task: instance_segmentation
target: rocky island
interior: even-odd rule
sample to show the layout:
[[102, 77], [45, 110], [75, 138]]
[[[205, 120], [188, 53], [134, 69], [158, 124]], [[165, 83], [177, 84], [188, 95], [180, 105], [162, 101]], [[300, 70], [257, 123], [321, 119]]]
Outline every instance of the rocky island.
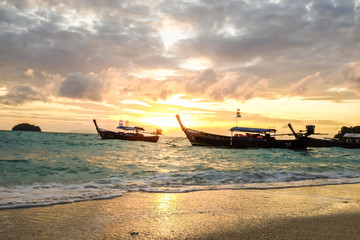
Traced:
[[36, 131], [41, 132], [41, 131], [40, 127], [26, 123], [22, 123], [17, 125], [12, 128], [12, 131]]

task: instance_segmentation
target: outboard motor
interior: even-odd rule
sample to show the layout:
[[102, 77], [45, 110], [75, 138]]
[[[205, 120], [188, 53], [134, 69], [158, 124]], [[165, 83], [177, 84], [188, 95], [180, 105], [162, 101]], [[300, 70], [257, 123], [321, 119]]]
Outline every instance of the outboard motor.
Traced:
[[306, 132], [305, 136], [307, 136], [311, 135], [315, 133], [315, 125], [307, 125], [306, 128]]

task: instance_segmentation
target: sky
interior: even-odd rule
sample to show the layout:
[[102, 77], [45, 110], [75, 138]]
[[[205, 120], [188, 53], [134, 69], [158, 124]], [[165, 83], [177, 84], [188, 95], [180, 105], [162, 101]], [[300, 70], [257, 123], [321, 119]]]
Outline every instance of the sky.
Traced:
[[[307, 124], [316, 124], [316, 132], [335, 134], [344, 126], [360, 126], [360, 0], [225, 0], [124, 0], [120, 1], [32, 0], [0, 1], [0, 130], [9, 130], [17, 124], [25, 122], [39, 126], [45, 132], [63, 132], [96, 133], [91, 119], [96, 119], [101, 128], [115, 129], [120, 119], [130, 121], [130, 126], [142, 126], [149, 130], [161, 127], [168, 136], [182, 133], [174, 116], [179, 113], [186, 127], [217, 133], [228, 133], [228, 129], [236, 125], [247, 127], [276, 127], [279, 132], [288, 132], [287, 124], [292, 123], [295, 129], [304, 129]], [[239, 107], [243, 115], [236, 120], [236, 111]]]

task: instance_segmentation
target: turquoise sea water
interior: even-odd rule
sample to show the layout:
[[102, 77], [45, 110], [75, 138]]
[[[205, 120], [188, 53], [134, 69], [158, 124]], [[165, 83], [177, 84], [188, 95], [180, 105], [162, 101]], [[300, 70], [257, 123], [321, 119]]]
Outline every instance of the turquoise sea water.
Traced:
[[312, 186], [329, 184], [360, 183], [360, 149], [324, 148], [314, 148], [303, 151], [297, 151], [284, 149], [234, 149], [191, 146], [186, 138], [173, 138], [162, 136], [158, 143], [134, 142], [115, 140], [101, 140], [98, 135], [90, 134], [0, 131], [0, 209], [21, 207], [42, 206], [88, 200], [111, 198], [135, 191], [152, 192], [185, 192], [202, 190], [225, 189], [261, 189], [300, 186]]

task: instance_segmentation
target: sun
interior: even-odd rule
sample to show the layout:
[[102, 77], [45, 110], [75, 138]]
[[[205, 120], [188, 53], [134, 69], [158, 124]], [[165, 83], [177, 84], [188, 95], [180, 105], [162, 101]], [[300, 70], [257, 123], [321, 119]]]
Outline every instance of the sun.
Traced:
[[150, 117], [145, 120], [148, 124], [151, 124], [155, 126], [164, 130], [168, 130], [170, 128], [178, 128], [179, 126], [179, 124], [176, 119], [174, 114], [174, 116], [164, 116], [154, 117]]

